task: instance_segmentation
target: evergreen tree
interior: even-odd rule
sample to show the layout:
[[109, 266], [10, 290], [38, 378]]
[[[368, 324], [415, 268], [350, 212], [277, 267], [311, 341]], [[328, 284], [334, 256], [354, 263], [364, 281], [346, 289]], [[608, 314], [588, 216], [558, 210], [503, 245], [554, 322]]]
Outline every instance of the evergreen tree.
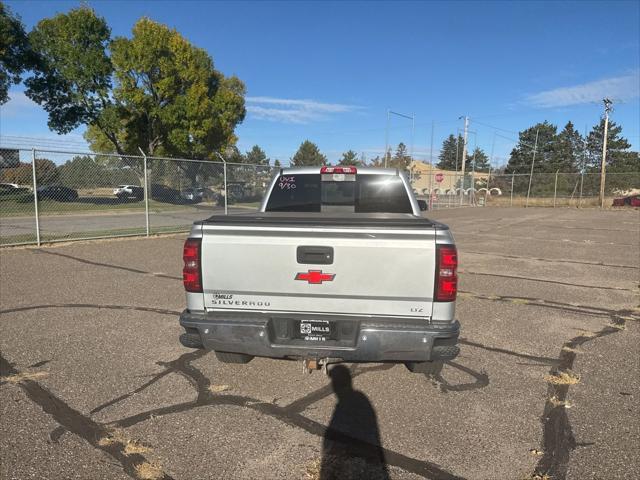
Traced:
[[439, 161], [436, 166], [441, 169], [448, 170], [458, 170], [461, 166], [460, 159], [462, 155], [463, 143], [463, 137], [458, 134], [457, 137], [452, 134], [443, 141], [443, 142], [439, 157], [438, 155]]
[[380, 168], [384, 167], [384, 158], [378, 155], [372, 159], [370, 165], [370, 166], [378, 168]]
[[363, 167], [367, 164], [362, 159], [358, 159], [357, 153], [351, 150], [347, 150], [349, 151], [343, 153], [342, 157], [337, 165]]
[[411, 161], [411, 156], [407, 152], [407, 147], [403, 142], [399, 143], [395, 153], [388, 163], [388, 168], [397, 168], [401, 170], [407, 170]]
[[574, 127], [574, 125], [569, 121], [555, 139], [555, 143], [552, 155], [548, 166], [551, 171], [558, 171], [564, 173], [569, 173], [578, 171], [582, 165], [584, 158], [584, 140], [582, 136]]
[[[472, 170], [479, 171], [488, 171], [489, 169], [490, 162], [488, 157], [482, 149], [477, 146], [471, 153], [467, 155], [467, 162], [465, 167], [466, 171]], [[473, 162], [476, 162], [474, 167]]]
[[551, 172], [555, 173], [552, 160], [556, 143], [557, 127], [546, 121], [542, 123], [539, 123], [519, 133], [519, 141], [515, 148], [511, 152], [509, 161], [505, 171], [509, 174], [513, 173], [520, 174], [530, 173], [533, 160], [534, 147], [536, 143], [536, 132], [538, 135], [535, 159], [534, 172]]
[[322, 166], [327, 164], [327, 158], [320, 152], [318, 146], [307, 140], [305, 140], [300, 146], [298, 150], [292, 159], [291, 165], [296, 167], [303, 166]]
[[[627, 151], [631, 146], [627, 139], [621, 136], [622, 132], [622, 127], [612, 121], [609, 121], [607, 137], [607, 154], [606, 158], [608, 166], [620, 161], [619, 165], [627, 162], [628, 158]], [[588, 170], [599, 170], [601, 165], [603, 141], [604, 123], [604, 119], [601, 119], [600, 123], [594, 126], [588, 135], [586, 141], [586, 147], [587, 151], [586, 166]]]
[[246, 153], [245, 157], [246, 163], [258, 165], [269, 165], [270, 161], [265, 152], [258, 145], [254, 145], [251, 150]]

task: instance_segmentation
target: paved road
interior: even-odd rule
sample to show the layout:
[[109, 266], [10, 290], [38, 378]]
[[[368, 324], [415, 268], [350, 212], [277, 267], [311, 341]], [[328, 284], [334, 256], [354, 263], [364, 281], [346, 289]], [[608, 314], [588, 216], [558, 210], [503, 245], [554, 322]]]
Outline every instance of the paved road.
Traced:
[[[98, 211], [94, 213], [58, 215], [45, 215], [40, 217], [41, 236], [70, 237], [80, 237], [97, 232], [110, 232], [125, 231], [137, 228], [145, 230], [145, 211], [115, 211], [110, 212]], [[224, 211], [223, 207], [201, 206], [195, 205], [182, 207], [173, 211], [159, 212], [150, 211], [150, 224], [152, 229], [165, 229], [169, 227], [186, 227], [195, 221], [206, 218], [214, 213]], [[2, 243], [2, 237], [9, 238], [19, 235], [30, 235], [35, 237], [35, 219], [31, 217], [5, 217], [0, 219], [0, 243]], [[228, 210], [233, 214], [247, 212], [248, 208], [238, 208], [232, 207]]]
[[[484, 208], [433, 212], [432, 216], [451, 225], [461, 252], [461, 291], [457, 313], [463, 325], [462, 354], [435, 377], [411, 374], [402, 366], [389, 364], [349, 365], [359, 406], [370, 402], [376, 417], [355, 415], [337, 423], [338, 441], [349, 447], [351, 478], [385, 478], [376, 456], [376, 432], [391, 479], [532, 479], [547, 474], [554, 479], [631, 479], [639, 472], [640, 331], [638, 303], [639, 257], [638, 211], [608, 212], [568, 209], [514, 209]], [[0, 384], [0, 479], [31, 478], [318, 479], [320, 465], [330, 465], [335, 458], [323, 451], [324, 438], [337, 402], [329, 380], [321, 374], [303, 375], [297, 362], [257, 359], [246, 365], [221, 365], [212, 354], [180, 347], [177, 315], [184, 305], [180, 280], [182, 236], [80, 243], [48, 248], [3, 250], [1, 265], [0, 343], [2, 380]], [[579, 383], [560, 385], [551, 383], [559, 371], [572, 373]]]

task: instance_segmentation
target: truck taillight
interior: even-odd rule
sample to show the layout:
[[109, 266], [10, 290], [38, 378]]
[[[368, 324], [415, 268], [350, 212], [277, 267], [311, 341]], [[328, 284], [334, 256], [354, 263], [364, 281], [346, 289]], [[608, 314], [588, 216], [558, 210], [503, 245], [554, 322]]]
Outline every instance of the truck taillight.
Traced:
[[436, 266], [435, 285], [434, 300], [440, 302], [446, 302], [455, 301], [457, 292], [457, 269], [458, 263], [456, 246], [450, 245], [436, 245]]
[[183, 252], [183, 259], [184, 263], [183, 272], [183, 284], [186, 291], [200, 293], [204, 290], [202, 289], [201, 268], [201, 238], [190, 238], [185, 241]]

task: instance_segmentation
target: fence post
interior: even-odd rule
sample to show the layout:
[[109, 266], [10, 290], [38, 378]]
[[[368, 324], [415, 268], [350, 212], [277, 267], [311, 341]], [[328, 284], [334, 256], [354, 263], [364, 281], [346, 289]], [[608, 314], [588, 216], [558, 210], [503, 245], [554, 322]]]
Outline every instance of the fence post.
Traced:
[[149, 206], [148, 184], [147, 161], [147, 157], [143, 150], [139, 146], [138, 149], [141, 153], [143, 157], [144, 186], [145, 215], [146, 236], [149, 237], [150, 235]]
[[556, 206], [557, 185], [558, 178], [558, 174], [559, 170], [557, 170], [555, 176], [554, 191], [553, 208], [557, 207]]
[[583, 192], [583, 186], [584, 172], [581, 172], [580, 185], [580, 192], [578, 204], [578, 207], [581, 207], [582, 196]]
[[36, 230], [36, 238], [38, 248], [41, 244], [40, 231], [39, 219], [38, 200], [37, 186], [36, 165], [36, 159], [35, 148], [32, 148], [32, 178], [34, 201], [35, 216]]
[[224, 195], [225, 196], [224, 203], [225, 215], [228, 215], [228, 202], [227, 181], [227, 165], [226, 161], [224, 161], [223, 165], [223, 169]]
[[513, 194], [514, 184], [515, 170], [512, 174], [511, 188], [510, 201], [510, 205], [512, 208], [513, 204]]
[[223, 171], [224, 193], [224, 205], [225, 215], [229, 214], [228, 213], [228, 209], [227, 180], [227, 163], [224, 157], [218, 152], [214, 152], [223, 162]]

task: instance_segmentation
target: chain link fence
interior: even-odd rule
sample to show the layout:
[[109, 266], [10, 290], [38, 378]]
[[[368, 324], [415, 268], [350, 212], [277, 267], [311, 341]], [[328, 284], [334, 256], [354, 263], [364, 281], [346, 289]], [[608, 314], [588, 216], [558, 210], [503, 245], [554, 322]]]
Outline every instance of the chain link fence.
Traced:
[[267, 165], [239, 164], [194, 160], [40, 150], [0, 149], [0, 245], [36, 244], [71, 240], [142, 235], [187, 231], [192, 223], [216, 213], [237, 214], [257, 209], [274, 169]]
[[[578, 207], [600, 207], [599, 195], [600, 191], [600, 173], [569, 173], [497, 174], [482, 172], [472, 172], [464, 175], [464, 182], [460, 173], [438, 173], [423, 175], [418, 178], [412, 178], [414, 193], [420, 198], [428, 200], [433, 209], [438, 209], [465, 206], [513, 206], [524, 207], [528, 206], [563, 207], [569, 206]], [[640, 192], [640, 171], [626, 173], [611, 172], [606, 174], [605, 185], [605, 206], [611, 206], [614, 198]]]
[[[243, 164], [195, 160], [28, 149], [0, 148], [0, 245], [36, 244], [70, 240], [139, 235], [187, 231], [192, 223], [216, 213], [236, 214], [256, 210], [276, 168], [265, 165]], [[570, 206], [585, 207], [599, 205], [600, 175], [596, 173], [542, 173], [509, 175], [480, 172], [458, 173], [445, 171], [432, 173], [409, 173], [413, 189], [418, 197], [427, 200], [433, 210], [463, 206]], [[629, 173], [607, 173], [604, 205], [611, 206], [613, 197], [640, 190], [640, 171]]]

